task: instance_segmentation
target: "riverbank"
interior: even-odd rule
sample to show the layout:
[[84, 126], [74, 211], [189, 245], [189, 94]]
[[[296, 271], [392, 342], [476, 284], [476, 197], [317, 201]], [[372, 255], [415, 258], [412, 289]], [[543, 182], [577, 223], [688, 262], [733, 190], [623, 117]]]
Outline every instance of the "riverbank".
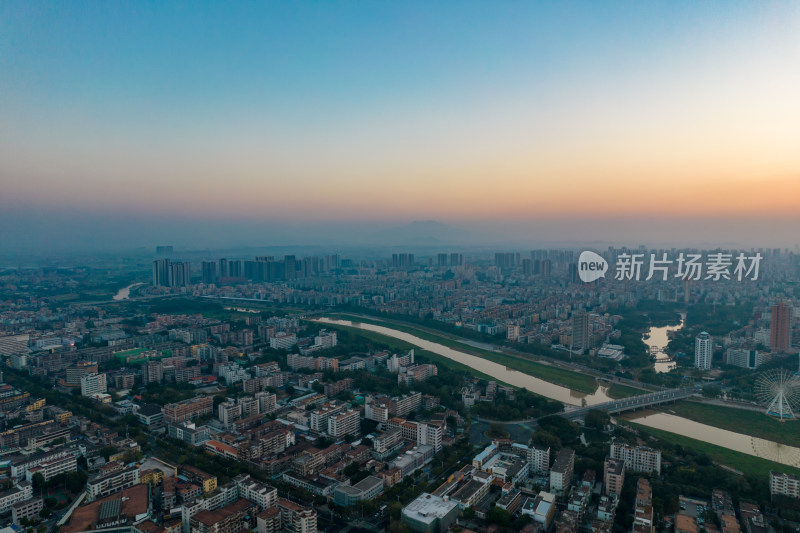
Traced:
[[460, 372], [466, 372], [471, 374], [478, 378], [496, 382], [510, 387], [510, 385], [501, 381], [496, 378], [481, 372], [469, 366], [421, 348], [405, 341], [378, 333], [364, 330], [355, 327], [336, 324], [326, 324], [326, 329], [347, 331], [377, 343], [383, 344], [389, 347], [391, 351], [402, 352], [406, 352], [413, 348], [415, 352], [415, 356], [420, 356], [432, 362], [452, 370]]
[[709, 404], [686, 400], [663, 408], [664, 412], [672, 412], [678, 416], [715, 427], [764, 439], [800, 448], [800, 421], [793, 421], [781, 422], [761, 412]]
[[610, 397], [614, 399], [620, 399], [639, 395], [647, 393], [647, 391], [629, 386], [616, 383], [612, 383], [608, 388], [606, 394]]
[[[510, 369], [491, 361], [385, 326], [366, 322], [354, 323], [326, 318], [314, 319], [316, 323], [323, 324], [365, 336], [383, 344], [405, 350], [413, 347], [449, 360], [450, 364], [440, 358], [431, 359], [451, 367], [452, 363], [459, 364], [456, 368], [484, 378], [504, 382], [516, 387], [522, 387], [540, 396], [558, 400], [566, 404], [575, 405], [586, 402], [589, 406], [609, 400], [607, 387], [598, 390], [595, 395], [585, 396], [565, 388], [524, 373]], [[800, 467], [800, 448], [790, 446], [765, 439], [753, 437], [746, 433], [733, 432], [678, 416], [656, 411], [639, 411], [624, 415], [632, 423], [674, 434], [690, 440], [696, 440], [709, 443], [713, 446], [777, 463]], [[633, 394], [635, 387], [617, 387], [615, 394]]]
[[746, 474], [768, 477], [770, 470], [800, 475], [800, 469], [719, 446], [662, 430], [646, 426], [624, 419], [617, 419], [620, 424], [631, 427], [642, 433], [652, 435], [665, 442], [699, 451], [705, 454], [715, 462], [734, 469]]
[[530, 360], [480, 348], [457, 341], [447, 337], [406, 325], [358, 316], [340, 313], [333, 313], [325, 316], [332, 319], [345, 320], [387, 327], [413, 335], [425, 340], [443, 345], [443, 346], [485, 359], [551, 383], [569, 388], [575, 391], [590, 394], [594, 393], [598, 387], [598, 382], [594, 377], [563, 369]]

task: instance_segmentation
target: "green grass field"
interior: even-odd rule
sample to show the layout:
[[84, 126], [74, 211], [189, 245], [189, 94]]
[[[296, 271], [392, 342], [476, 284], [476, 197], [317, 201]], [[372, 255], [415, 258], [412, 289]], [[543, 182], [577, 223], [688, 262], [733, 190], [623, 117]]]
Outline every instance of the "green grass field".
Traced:
[[759, 412], [739, 409], [690, 401], [682, 401], [668, 407], [664, 410], [673, 411], [679, 416], [712, 426], [793, 446], [800, 447], [800, 421], [781, 422], [764, 414]]
[[608, 396], [614, 399], [618, 399], [623, 398], [634, 396], [646, 393], [647, 391], [629, 386], [616, 383], [609, 385], [607, 393]]
[[414, 335], [422, 339], [441, 344], [450, 348], [481, 357], [504, 366], [558, 385], [564, 386], [576, 391], [587, 393], [592, 393], [597, 389], [598, 384], [594, 377], [554, 367], [529, 360], [474, 347], [452, 339], [415, 328], [411, 326], [398, 324], [394, 322], [384, 322], [343, 314], [331, 314], [328, 318], [354, 321], [386, 327]]
[[792, 467], [718, 446], [661, 430], [648, 427], [623, 419], [618, 419], [619, 423], [636, 429], [654, 436], [666, 442], [699, 451], [705, 454], [715, 462], [738, 470], [746, 474], [752, 474], [767, 477], [770, 470], [800, 475], [800, 469]]

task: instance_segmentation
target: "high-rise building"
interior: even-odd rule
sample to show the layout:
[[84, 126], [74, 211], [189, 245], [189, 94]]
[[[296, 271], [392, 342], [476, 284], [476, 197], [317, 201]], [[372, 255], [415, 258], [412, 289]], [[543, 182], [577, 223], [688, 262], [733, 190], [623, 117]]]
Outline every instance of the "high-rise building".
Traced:
[[590, 327], [589, 315], [584, 311], [576, 311], [572, 316], [571, 352], [581, 354], [586, 350], [590, 348]]
[[695, 367], [703, 370], [707, 370], [711, 368], [713, 350], [712, 349], [712, 337], [706, 332], [702, 332], [696, 337], [695, 350]]
[[770, 330], [770, 347], [774, 350], [782, 352], [787, 352], [791, 346], [791, 323], [792, 307], [790, 303], [782, 301], [772, 306]]
[[191, 284], [191, 267], [189, 262], [174, 262], [171, 264], [172, 278], [172, 282], [171, 286], [176, 287], [184, 287]]
[[294, 255], [286, 255], [284, 258], [284, 274], [286, 280], [291, 280], [296, 279], [297, 275], [297, 270], [296, 259]]
[[533, 260], [525, 257], [522, 261], [522, 267], [523, 275], [528, 276], [532, 276], [534, 272], [533, 267]]
[[170, 261], [167, 259], [159, 259], [153, 261], [153, 268], [152, 285], [158, 287], [166, 287], [170, 286]]
[[243, 278], [243, 269], [241, 260], [232, 260], [228, 262], [228, 276], [231, 278]]
[[392, 255], [392, 268], [406, 268], [410, 267], [414, 265], [414, 254], [408, 253], [396, 253]]
[[227, 258], [221, 258], [218, 262], [219, 278], [225, 278], [229, 277], [228, 262]]
[[514, 268], [520, 264], [520, 254], [512, 252], [495, 252], [495, 265], [499, 268]]
[[550, 277], [551, 271], [552, 263], [550, 259], [545, 259], [541, 261], [541, 266], [539, 274], [543, 277]]
[[451, 253], [450, 255], [449, 266], [463, 266], [463, 254], [459, 253]]
[[203, 261], [201, 265], [202, 283], [207, 285], [211, 284], [215, 284], [217, 281], [217, 266], [215, 262], [211, 261]]
[[579, 280], [578, 271], [578, 267], [577, 263], [570, 263], [568, 266], [568, 283], [575, 283]]
[[153, 285], [157, 287], [183, 287], [190, 284], [191, 278], [191, 272], [190, 263], [186, 262], [172, 262], [168, 259], [159, 259], [153, 261]]

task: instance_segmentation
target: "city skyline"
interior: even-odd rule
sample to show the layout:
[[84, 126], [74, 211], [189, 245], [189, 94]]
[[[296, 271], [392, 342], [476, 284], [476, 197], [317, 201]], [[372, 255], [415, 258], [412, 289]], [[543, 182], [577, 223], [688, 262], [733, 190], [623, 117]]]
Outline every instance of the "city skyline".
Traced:
[[0, 126], [3, 241], [12, 247], [87, 246], [124, 240], [142, 244], [185, 239], [188, 245], [203, 245], [200, 233], [208, 232], [210, 247], [227, 237], [242, 245], [264, 235], [263, 240], [334, 241], [336, 233], [388, 228], [429, 219], [471, 231], [474, 244], [587, 241], [766, 246], [797, 244], [800, 201], [800, 102], [794, 92], [800, 81], [800, 9], [796, 4], [664, 3], [632, 4], [490, 4], [482, 2], [356, 6], [306, 4], [287, 6], [169, 4], [164, 6], [33, 3], [5, 3], [0, 10], [0, 27], [7, 40], [0, 50], [0, 67], [6, 72]]

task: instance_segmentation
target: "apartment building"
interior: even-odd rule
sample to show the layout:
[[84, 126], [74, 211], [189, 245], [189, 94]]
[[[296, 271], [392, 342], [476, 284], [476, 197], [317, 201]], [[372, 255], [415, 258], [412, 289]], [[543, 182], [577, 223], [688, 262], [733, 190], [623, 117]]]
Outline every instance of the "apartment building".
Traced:
[[312, 411], [310, 417], [309, 425], [312, 430], [321, 433], [327, 432], [328, 428], [328, 419], [341, 413], [346, 410], [347, 406], [344, 404], [336, 404], [335, 402], [331, 402], [325, 404], [321, 407]]
[[620, 496], [623, 486], [625, 475], [625, 463], [623, 460], [607, 457], [604, 462], [604, 491], [605, 495], [612, 495]]
[[25, 476], [28, 481], [32, 481], [34, 475], [38, 473], [42, 475], [45, 482], [60, 474], [77, 471], [77, 461], [76, 456], [70, 453], [63, 457], [56, 458], [42, 462], [35, 466], [28, 468]]
[[527, 453], [527, 457], [530, 467], [531, 474], [542, 475], [547, 475], [550, 470], [550, 448], [536, 444], [532, 444], [528, 449]]
[[27, 481], [20, 481], [13, 487], [11, 489], [0, 494], [0, 513], [5, 513], [11, 509], [17, 503], [26, 501], [32, 498], [33, 494], [32, 484]]
[[550, 492], [559, 495], [563, 495], [570, 485], [574, 469], [575, 452], [570, 449], [562, 449], [557, 453], [555, 461], [550, 471]]
[[793, 498], [800, 498], [800, 480], [794, 474], [781, 473], [770, 471], [770, 494], [773, 499], [776, 496], [785, 496]]
[[328, 427], [327, 432], [330, 436], [337, 439], [342, 438], [346, 435], [356, 435], [360, 433], [360, 415], [359, 411], [349, 410], [328, 418], [327, 423]]
[[277, 506], [281, 513], [281, 521], [284, 533], [317, 533], [317, 514], [315, 510], [304, 507], [289, 500], [280, 497], [277, 502]]
[[209, 396], [203, 396], [189, 399], [184, 401], [165, 405], [163, 409], [164, 419], [167, 423], [177, 423], [187, 421], [199, 416], [210, 414], [213, 412], [213, 399]]
[[134, 466], [88, 481], [86, 486], [87, 502], [93, 501], [99, 498], [104, 497], [130, 487], [139, 483], [139, 469]]
[[620, 459], [624, 461], [626, 469], [634, 472], [653, 473], [660, 474], [661, 466], [661, 451], [643, 446], [632, 446], [625, 444], [620, 444], [612, 443], [610, 449], [610, 456], [615, 459]]

